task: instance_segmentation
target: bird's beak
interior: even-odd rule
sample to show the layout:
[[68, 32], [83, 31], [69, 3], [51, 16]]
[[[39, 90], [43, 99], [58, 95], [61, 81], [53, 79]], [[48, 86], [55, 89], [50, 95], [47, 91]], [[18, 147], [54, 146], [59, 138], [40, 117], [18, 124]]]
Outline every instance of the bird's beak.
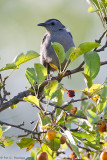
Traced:
[[45, 27], [46, 25], [46, 23], [39, 23], [38, 26], [42, 26]]

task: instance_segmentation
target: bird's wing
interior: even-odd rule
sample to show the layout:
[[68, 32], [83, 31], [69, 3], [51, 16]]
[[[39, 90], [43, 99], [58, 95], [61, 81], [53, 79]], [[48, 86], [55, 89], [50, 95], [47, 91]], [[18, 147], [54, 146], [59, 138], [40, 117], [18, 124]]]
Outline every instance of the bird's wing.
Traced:
[[46, 39], [46, 38], [48, 34], [46, 33], [43, 38], [42, 41], [42, 45]]
[[73, 38], [71, 33], [69, 32], [68, 32], [71, 37], [72, 38]]

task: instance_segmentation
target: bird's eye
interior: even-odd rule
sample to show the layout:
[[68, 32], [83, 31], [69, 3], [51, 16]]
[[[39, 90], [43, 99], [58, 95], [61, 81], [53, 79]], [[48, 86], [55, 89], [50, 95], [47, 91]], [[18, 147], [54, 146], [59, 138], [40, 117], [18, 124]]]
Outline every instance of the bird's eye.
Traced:
[[55, 25], [54, 21], [53, 23], [52, 21], [51, 25]]

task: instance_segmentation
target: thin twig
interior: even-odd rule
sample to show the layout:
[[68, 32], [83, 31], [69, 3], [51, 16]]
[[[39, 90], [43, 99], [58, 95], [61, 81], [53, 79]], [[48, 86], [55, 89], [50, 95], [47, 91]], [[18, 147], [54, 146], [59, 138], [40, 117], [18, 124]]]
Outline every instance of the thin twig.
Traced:
[[92, 151], [88, 148], [83, 147], [79, 145], [77, 145], [78, 147], [87, 151], [89, 152]]
[[101, 36], [99, 39], [100, 40], [95, 40], [95, 42], [100, 43], [101, 43], [101, 42], [103, 38], [107, 32], [107, 29]]
[[[65, 113], [66, 111], [66, 114], [73, 117], [78, 118], [86, 119], [87, 121], [87, 118], [82, 116], [75, 115], [71, 113], [64, 109], [64, 106], [61, 107], [61, 106], [56, 105], [52, 103], [49, 103], [49, 105], [54, 106], [52, 107], [58, 108], [64, 111]], [[46, 101], [42, 100], [41, 102], [45, 104], [48, 103]], [[50, 112], [49, 114], [51, 114]], [[76, 99], [76, 101], [77, 101], [77, 100]]]
[[23, 132], [27, 132], [27, 133], [35, 135], [36, 134], [38, 135], [44, 133], [46, 132], [36, 132], [23, 128], [19, 125], [15, 125], [1, 121], [0, 120], [0, 124], [3, 125], [9, 126], [25, 131]]
[[[99, 52], [104, 51], [105, 48], [107, 48], [107, 39], [105, 45], [98, 49], [96, 48], [95, 47], [94, 51]], [[101, 36], [99, 39], [100, 40], [96, 40], [94, 41], [100, 44], [101, 44], [101, 42], [104, 36], [107, 35], [107, 29]]]
[[63, 108], [67, 107], [69, 104], [81, 101], [88, 100], [90, 98], [86, 97], [85, 98], [79, 99], [76, 100], [72, 99], [67, 103], [61, 107]]
[[105, 51], [104, 50], [106, 47], [107, 49], [107, 43], [106, 41], [105, 45], [100, 48], [95, 50], [97, 52]]

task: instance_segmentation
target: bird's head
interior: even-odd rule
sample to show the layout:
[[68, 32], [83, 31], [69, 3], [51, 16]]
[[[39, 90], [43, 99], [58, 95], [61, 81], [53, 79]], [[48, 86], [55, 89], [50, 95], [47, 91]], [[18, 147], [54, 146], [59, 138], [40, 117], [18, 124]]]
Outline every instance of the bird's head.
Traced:
[[42, 26], [46, 28], [48, 32], [53, 33], [51, 32], [55, 32], [59, 30], [63, 30], [65, 27], [59, 20], [55, 19], [50, 19], [48, 20], [43, 23], [38, 24], [38, 26]]

